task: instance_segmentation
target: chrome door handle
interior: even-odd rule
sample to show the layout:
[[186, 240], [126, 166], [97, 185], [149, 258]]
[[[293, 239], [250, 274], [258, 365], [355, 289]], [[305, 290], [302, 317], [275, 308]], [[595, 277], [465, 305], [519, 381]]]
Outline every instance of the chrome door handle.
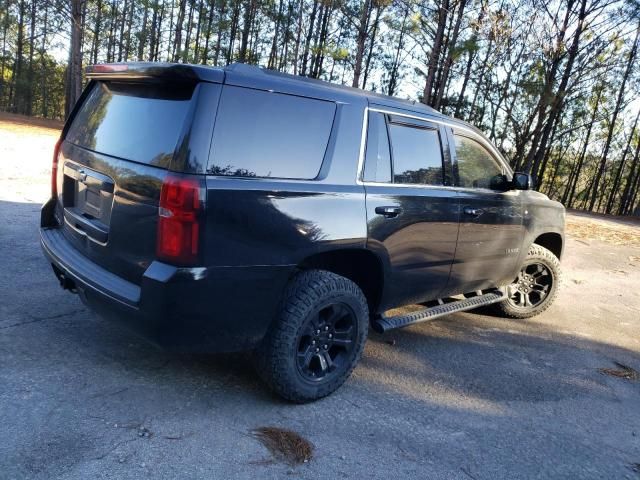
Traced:
[[381, 215], [382, 215], [386, 218], [393, 218], [398, 216], [402, 211], [403, 210], [399, 207], [389, 206], [379, 206], [375, 208], [375, 213]]
[[483, 210], [481, 209], [474, 208], [470, 207], [464, 207], [463, 212], [465, 213], [463, 214], [474, 216], [479, 216], [483, 214]]

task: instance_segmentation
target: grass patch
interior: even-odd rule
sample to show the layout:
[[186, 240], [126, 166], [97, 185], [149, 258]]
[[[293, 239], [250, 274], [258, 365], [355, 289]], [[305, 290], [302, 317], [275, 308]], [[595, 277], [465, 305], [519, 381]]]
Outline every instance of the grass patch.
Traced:
[[588, 241], [597, 240], [616, 245], [640, 247], [640, 226], [636, 223], [635, 219], [631, 219], [616, 217], [593, 217], [591, 218], [586, 215], [569, 215], [566, 219], [566, 232], [576, 240], [589, 245]]

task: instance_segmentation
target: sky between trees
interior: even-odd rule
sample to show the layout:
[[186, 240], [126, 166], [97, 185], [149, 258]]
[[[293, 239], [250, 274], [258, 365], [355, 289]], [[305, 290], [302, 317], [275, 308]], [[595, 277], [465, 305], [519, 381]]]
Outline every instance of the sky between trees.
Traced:
[[64, 118], [84, 87], [83, 67], [93, 63], [132, 61], [172, 61], [222, 66], [239, 61], [423, 102], [444, 113], [468, 121], [483, 130], [517, 170], [530, 172], [538, 178], [538, 189], [569, 207], [616, 214], [638, 214], [640, 179], [640, 67], [639, 69], [640, 0], [496, 0], [0, 0], [0, 110], [52, 118]]

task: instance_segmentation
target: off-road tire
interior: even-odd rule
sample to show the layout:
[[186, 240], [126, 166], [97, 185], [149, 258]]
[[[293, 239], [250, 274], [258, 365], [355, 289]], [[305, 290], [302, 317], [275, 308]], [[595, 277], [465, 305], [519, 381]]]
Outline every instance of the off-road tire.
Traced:
[[[367, 300], [361, 290], [353, 281], [328, 271], [318, 270], [307, 270], [299, 273], [290, 281], [284, 293], [279, 316], [274, 322], [263, 341], [254, 353], [255, 366], [259, 375], [272, 390], [285, 399], [298, 404], [317, 400], [330, 394], [342, 385], [349, 376], [360, 359], [368, 333], [369, 316]], [[357, 329], [354, 335], [352, 356], [346, 356], [343, 361], [343, 367], [320, 381], [310, 382], [299, 369], [297, 357], [299, 349], [299, 337], [323, 306], [332, 304], [345, 306], [353, 312], [352, 320]]]
[[559, 259], [549, 250], [537, 244], [532, 244], [529, 250], [523, 266], [539, 263], [549, 270], [553, 278], [553, 282], [545, 298], [536, 306], [526, 308], [518, 307], [508, 299], [492, 306], [498, 315], [510, 318], [519, 319], [526, 319], [537, 315], [548, 309], [554, 301], [557, 295], [561, 282], [561, 271]]

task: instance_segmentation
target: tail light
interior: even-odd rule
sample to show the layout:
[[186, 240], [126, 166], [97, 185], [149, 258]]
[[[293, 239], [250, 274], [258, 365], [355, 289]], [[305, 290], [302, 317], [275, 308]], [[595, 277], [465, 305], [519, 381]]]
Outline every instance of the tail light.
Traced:
[[57, 177], [58, 163], [59, 153], [61, 145], [62, 139], [60, 138], [56, 143], [54, 150], [52, 165], [51, 182], [51, 197], [53, 198], [57, 197]]
[[199, 238], [200, 229], [199, 220], [202, 204], [200, 196], [201, 185], [198, 179], [169, 175], [163, 183], [160, 197], [157, 248], [158, 257], [171, 263], [182, 265], [192, 265], [196, 263], [198, 258]]

